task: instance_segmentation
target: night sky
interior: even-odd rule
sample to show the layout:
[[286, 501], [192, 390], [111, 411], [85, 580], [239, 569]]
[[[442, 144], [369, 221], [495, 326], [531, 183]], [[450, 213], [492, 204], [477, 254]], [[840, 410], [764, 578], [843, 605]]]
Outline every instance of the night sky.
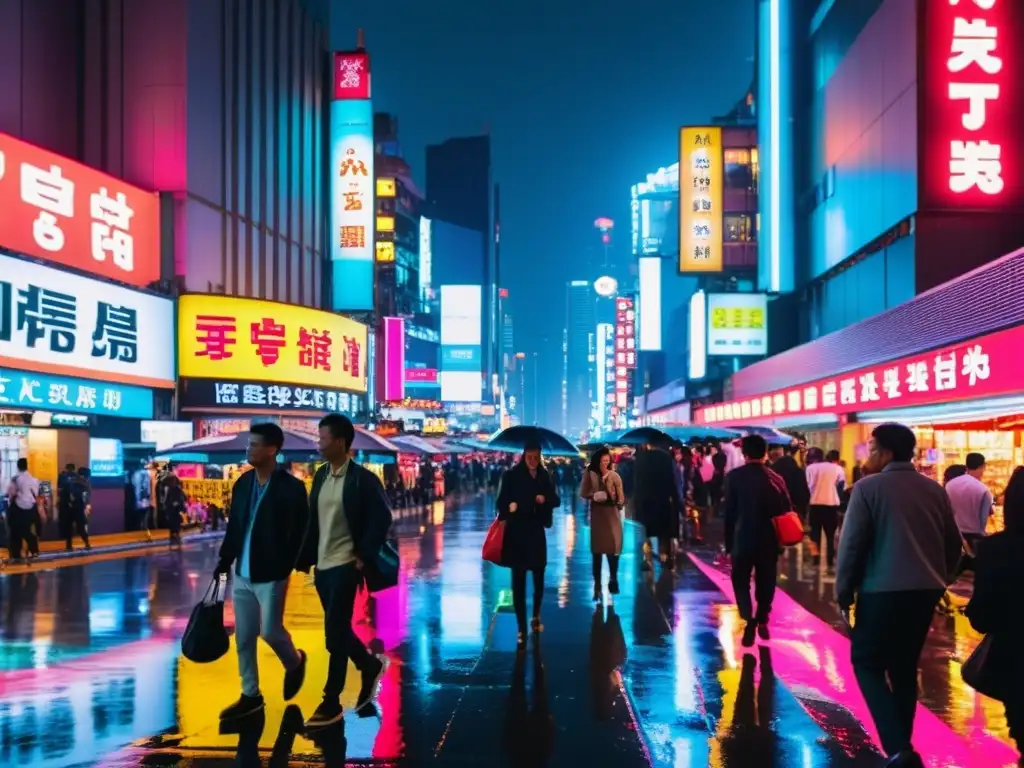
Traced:
[[623, 0], [493, 0], [476, 3], [465, 0], [392, 0], [385, 2], [342, 3], [332, 14], [331, 44], [354, 48], [357, 28], [364, 28], [372, 63], [375, 110], [397, 113], [403, 150], [418, 183], [425, 186], [424, 146], [455, 136], [478, 134], [488, 128], [492, 136], [493, 174], [502, 191], [502, 282], [510, 291], [517, 347], [530, 352], [541, 333], [559, 332], [564, 323], [566, 280], [580, 278], [586, 248], [596, 242], [592, 221], [603, 214], [618, 222], [617, 248], [629, 249], [629, 188], [647, 173], [677, 160], [677, 130], [680, 125], [701, 122], [728, 111], [743, 95], [752, 80], [756, 0], [646, 0], [640, 3]]

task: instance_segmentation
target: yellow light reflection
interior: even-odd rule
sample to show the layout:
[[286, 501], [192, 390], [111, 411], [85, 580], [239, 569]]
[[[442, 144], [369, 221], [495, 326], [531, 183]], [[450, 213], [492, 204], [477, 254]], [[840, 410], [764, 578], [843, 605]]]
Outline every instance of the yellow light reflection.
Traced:
[[433, 503], [431, 514], [432, 524], [436, 526], [442, 526], [445, 520], [445, 505], [443, 501], [437, 501]]
[[726, 666], [731, 669], [737, 668], [738, 664], [735, 654], [735, 635], [737, 631], [738, 617], [738, 611], [734, 605], [723, 605], [718, 607], [719, 628], [718, 635], [719, 643], [723, 650], [723, 656]]

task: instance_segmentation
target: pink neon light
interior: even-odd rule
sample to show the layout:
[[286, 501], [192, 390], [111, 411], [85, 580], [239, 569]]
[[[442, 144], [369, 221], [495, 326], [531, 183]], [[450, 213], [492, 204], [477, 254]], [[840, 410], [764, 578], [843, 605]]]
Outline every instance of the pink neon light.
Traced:
[[387, 317], [383, 319], [384, 341], [384, 368], [383, 372], [384, 386], [383, 400], [388, 401], [397, 401], [405, 398], [405, 353], [404, 348], [405, 322], [404, 318]]

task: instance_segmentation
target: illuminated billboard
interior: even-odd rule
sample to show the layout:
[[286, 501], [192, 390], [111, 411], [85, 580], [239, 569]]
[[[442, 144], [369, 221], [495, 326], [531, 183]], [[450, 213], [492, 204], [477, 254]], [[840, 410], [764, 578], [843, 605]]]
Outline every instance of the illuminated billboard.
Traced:
[[707, 354], [717, 356], [762, 356], [767, 354], [767, 296], [763, 293], [731, 293], [727, 294], [707, 294], [708, 321], [707, 326]]
[[370, 99], [355, 100], [334, 100], [330, 107], [331, 132], [330, 137], [330, 182], [331, 205], [330, 247], [332, 263], [332, 310], [337, 311], [368, 311], [374, 308], [375, 216], [374, 177], [373, 111]]
[[419, 287], [421, 296], [425, 296], [431, 286], [432, 276], [432, 234], [431, 219], [421, 216], [419, 226]]
[[684, 273], [722, 272], [723, 267], [723, 169], [722, 128], [711, 126], [683, 127], [680, 132], [679, 190], [679, 272]]
[[441, 307], [441, 368], [440, 372], [441, 400], [447, 402], [480, 402], [483, 385], [481, 340], [482, 342], [482, 294], [480, 285], [444, 285], [440, 289]]
[[640, 351], [658, 351], [662, 350], [661, 317], [661, 259], [657, 257], [643, 257], [638, 260], [639, 268], [639, 283], [640, 289], [638, 311], [638, 347]]

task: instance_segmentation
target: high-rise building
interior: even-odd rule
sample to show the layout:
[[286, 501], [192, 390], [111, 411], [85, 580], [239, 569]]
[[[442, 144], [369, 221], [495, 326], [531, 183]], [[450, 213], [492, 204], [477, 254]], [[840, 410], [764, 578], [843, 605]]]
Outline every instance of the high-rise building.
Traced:
[[596, 296], [589, 280], [575, 280], [566, 284], [566, 331], [564, 363], [565, 381], [565, 431], [572, 439], [589, 430], [593, 408], [595, 381], [594, 377], [596, 348]]

